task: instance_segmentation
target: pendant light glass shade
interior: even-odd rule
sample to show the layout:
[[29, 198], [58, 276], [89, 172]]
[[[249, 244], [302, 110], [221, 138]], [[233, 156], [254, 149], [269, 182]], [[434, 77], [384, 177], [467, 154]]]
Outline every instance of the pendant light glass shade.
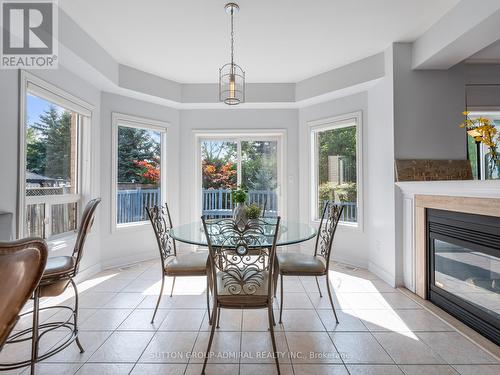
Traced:
[[227, 63], [220, 68], [219, 81], [219, 100], [229, 105], [236, 105], [245, 102], [245, 72], [236, 64]]
[[235, 3], [229, 3], [225, 5], [226, 12], [230, 15], [231, 25], [231, 58], [230, 62], [222, 66], [219, 70], [219, 101], [223, 102], [229, 105], [236, 105], [245, 102], [245, 73], [241, 67], [234, 63], [234, 23], [233, 16], [239, 10], [239, 6]]

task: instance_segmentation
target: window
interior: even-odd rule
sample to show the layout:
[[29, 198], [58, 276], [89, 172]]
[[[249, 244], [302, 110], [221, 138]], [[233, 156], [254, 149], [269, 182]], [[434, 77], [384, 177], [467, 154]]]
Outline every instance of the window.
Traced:
[[89, 125], [91, 111], [76, 103], [77, 99], [43, 82], [23, 76], [24, 111], [22, 115], [23, 132], [21, 137], [22, 143], [22, 191], [20, 201], [20, 236], [34, 236], [48, 239], [73, 233], [77, 228], [82, 196], [82, 134]]
[[281, 135], [243, 134], [225, 135], [200, 137], [199, 144], [200, 160], [201, 193], [202, 199], [201, 214], [210, 217], [219, 218], [232, 216], [233, 204], [231, 200], [231, 190], [241, 186], [248, 191], [248, 203], [254, 203], [264, 209], [266, 217], [284, 213], [280, 204], [281, 196], [280, 192], [281, 172], [281, 146], [282, 140]]
[[345, 224], [358, 225], [360, 221], [360, 211], [359, 207], [360, 197], [360, 156], [361, 114], [353, 114], [323, 121], [316, 123], [311, 127], [312, 175], [312, 219], [316, 221], [320, 220], [325, 201], [330, 200], [340, 202], [345, 206], [341, 220]]
[[120, 227], [146, 223], [147, 218], [146, 208], [154, 205], [161, 204], [165, 201], [164, 196], [164, 186], [163, 182], [165, 175], [164, 167], [165, 143], [165, 137], [166, 133], [165, 126], [160, 124], [155, 121], [137, 118], [125, 115], [113, 114], [114, 162], [114, 170], [113, 177], [114, 183], [115, 211], [114, 226]]
[[[485, 144], [475, 141], [474, 137], [467, 135], [468, 157], [471, 164], [473, 177], [475, 179], [487, 180], [494, 179], [500, 179], [500, 168], [493, 162], [489, 153], [489, 149]], [[480, 117], [487, 118], [490, 120], [492, 125], [494, 125], [498, 132], [500, 132], [500, 111], [477, 112], [475, 111], [469, 114], [471, 119], [476, 119]]]

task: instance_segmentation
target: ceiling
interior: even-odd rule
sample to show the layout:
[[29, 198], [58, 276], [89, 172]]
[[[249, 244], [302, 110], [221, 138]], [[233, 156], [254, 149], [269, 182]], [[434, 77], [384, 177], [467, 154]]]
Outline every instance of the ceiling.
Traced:
[[468, 58], [467, 61], [477, 63], [500, 63], [500, 40], [499, 40]]
[[[393, 42], [412, 42], [460, 1], [457, 0], [239, 0], [241, 10], [235, 17], [235, 61], [245, 69], [248, 82], [296, 82], [383, 51]], [[224, 11], [225, 0], [58, 0], [63, 10], [120, 63], [169, 79], [184, 83], [212, 83], [218, 81], [218, 68], [229, 60], [229, 17]]]

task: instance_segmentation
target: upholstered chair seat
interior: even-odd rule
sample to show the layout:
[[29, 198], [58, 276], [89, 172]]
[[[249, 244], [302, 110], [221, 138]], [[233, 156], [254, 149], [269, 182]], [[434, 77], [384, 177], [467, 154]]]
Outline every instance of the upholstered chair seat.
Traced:
[[191, 252], [193, 253], [181, 254], [170, 258], [170, 261], [167, 261], [165, 268], [165, 274], [168, 276], [205, 276], [207, 273], [207, 266], [208, 254], [205, 252]]
[[323, 212], [316, 238], [316, 245], [312, 254], [294, 253], [286, 253], [277, 255], [280, 278], [281, 299], [280, 306], [280, 318], [279, 322], [282, 323], [282, 316], [284, 296], [284, 291], [283, 276], [310, 276], [315, 277], [320, 297], [322, 297], [321, 289], [319, 284], [318, 277], [322, 276], [326, 276], [326, 283], [329, 297], [332, 308], [337, 324], [339, 323], [335, 309], [332, 296], [329, 279], [329, 264], [334, 236], [343, 211], [343, 206], [330, 201], [324, 202]]
[[[235, 293], [234, 285], [229, 282], [227, 275], [220, 273], [217, 274], [217, 290], [219, 303], [228, 308], [262, 308], [267, 307], [268, 299], [268, 289], [269, 271], [264, 271], [258, 274], [259, 279], [258, 283], [250, 284], [244, 287], [252, 294]], [[240, 288], [236, 285], [236, 291]]]
[[311, 254], [293, 253], [284, 253], [277, 256], [279, 265], [280, 273], [284, 275], [292, 274], [296, 276], [321, 276], [325, 274], [326, 267], [324, 259]]
[[49, 257], [41, 280], [46, 279], [56, 276], [64, 275], [71, 271], [75, 267], [76, 259], [71, 256], [59, 256], [55, 257]]
[[[177, 252], [176, 241], [171, 235], [171, 231], [173, 226], [168, 204], [157, 205], [147, 208], [147, 213], [153, 228], [157, 242], [159, 251], [162, 270], [162, 279], [160, 291], [157, 302], [151, 321], [153, 323], [161, 300], [165, 283], [165, 276], [173, 277], [170, 295], [172, 297], [176, 279], [179, 276], [207, 276], [208, 256], [208, 252], [190, 252], [182, 254]], [[207, 277], [207, 286], [206, 290], [207, 308], [210, 323], [209, 286], [209, 281]]]

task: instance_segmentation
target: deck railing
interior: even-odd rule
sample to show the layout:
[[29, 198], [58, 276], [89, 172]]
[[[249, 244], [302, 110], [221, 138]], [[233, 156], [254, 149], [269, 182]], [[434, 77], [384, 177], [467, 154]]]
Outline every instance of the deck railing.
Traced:
[[[143, 189], [139, 188], [131, 190], [118, 190], [117, 203], [117, 224], [147, 220], [147, 216], [145, 212], [145, 208], [160, 203], [160, 189]], [[233, 206], [230, 189], [204, 189], [202, 197], [202, 210], [204, 216], [215, 218], [231, 217]], [[269, 190], [250, 190], [248, 193], [248, 203], [255, 203], [261, 207], [266, 207], [266, 216], [276, 216], [278, 209], [278, 197], [276, 192]], [[357, 202], [342, 202], [344, 209], [342, 216], [342, 221], [351, 222], [357, 222]]]

